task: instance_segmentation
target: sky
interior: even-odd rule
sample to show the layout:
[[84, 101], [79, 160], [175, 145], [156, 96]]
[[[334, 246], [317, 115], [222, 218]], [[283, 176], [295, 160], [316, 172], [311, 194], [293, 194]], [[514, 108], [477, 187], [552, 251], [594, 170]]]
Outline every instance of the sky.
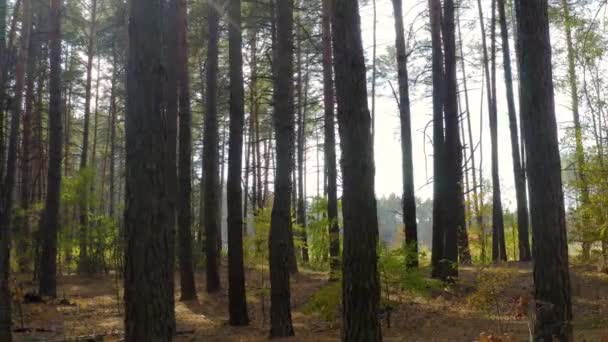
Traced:
[[[376, 102], [376, 124], [375, 147], [376, 177], [376, 193], [378, 197], [387, 196], [393, 193], [400, 195], [402, 187], [401, 156], [398, 109], [390, 87], [386, 80], [378, 80]], [[481, 65], [477, 62], [481, 60], [467, 45], [471, 42], [481, 42], [476, 7], [464, 12], [462, 18], [462, 33], [465, 44], [465, 59], [468, 77], [468, 83], [474, 139], [477, 144], [481, 130], [483, 137], [483, 168], [484, 178], [490, 179], [491, 173], [490, 163], [491, 157], [490, 150], [489, 119], [484, 94], [482, 103]], [[424, 130], [431, 119], [432, 105], [425, 85], [420, 84], [413, 89], [412, 100], [413, 155], [416, 195], [423, 199], [432, 198], [432, 145], [429, 139], [425, 139]], [[499, 171], [502, 190], [503, 207], [513, 210], [516, 206], [511, 153], [510, 135], [505, 95], [504, 78], [502, 71], [502, 52], [499, 52], [497, 69], [499, 165]], [[378, 57], [386, 53], [388, 47], [394, 46], [395, 37], [392, 5], [391, 0], [377, 0], [377, 53]], [[360, 8], [363, 42], [366, 58], [371, 61], [373, 38], [373, 14], [371, 3]], [[566, 129], [572, 126], [568, 96], [556, 92], [556, 112], [560, 136], [563, 140]], [[419, 26], [424, 24], [424, 18], [418, 15], [426, 9], [426, 1], [414, 2], [405, 2], [404, 12], [406, 31], [413, 21]], [[309, 195], [316, 193], [316, 174], [308, 174], [307, 189]], [[419, 39], [425, 39], [428, 32], [422, 28], [417, 34]], [[308, 165], [315, 165], [315, 156], [309, 156]], [[480, 127], [480, 111], [483, 107], [483, 127]], [[487, 6], [486, 15], [489, 11], [490, 1], [482, 1]], [[408, 65], [411, 71], [416, 69], [417, 65]], [[479, 166], [480, 156], [477, 151], [476, 162]], [[397, 82], [396, 77], [391, 82], [396, 88]], [[559, 35], [559, 30], [551, 33]], [[367, 93], [372, 93], [369, 85]], [[559, 37], [552, 37], [557, 42]]]

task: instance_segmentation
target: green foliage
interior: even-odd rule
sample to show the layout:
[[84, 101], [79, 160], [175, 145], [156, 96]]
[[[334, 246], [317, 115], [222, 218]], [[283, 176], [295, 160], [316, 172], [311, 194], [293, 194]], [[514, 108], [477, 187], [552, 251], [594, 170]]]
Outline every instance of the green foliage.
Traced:
[[406, 262], [413, 252], [411, 248], [405, 247], [391, 249], [382, 244], [378, 249], [379, 258], [378, 265], [382, 287], [382, 291], [384, 300], [389, 302], [392, 295], [403, 291], [418, 295], [427, 296], [434, 290], [441, 288], [441, 282], [431, 279], [425, 277], [419, 269], [407, 269]]
[[251, 267], [254, 267], [262, 265], [267, 265], [269, 256], [268, 251], [268, 246], [272, 208], [262, 208], [256, 212], [256, 214], [253, 218], [252, 222], [249, 226], [252, 231], [244, 239], [244, 256], [245, 264]]
[[95, 179], [95, 173], [93, 169], [87, 169], [82, 170], [72, 177], [65, 177], [62, 182], [61, 200], [62, 212], [62, 228], [59, 233], [59, 240], [60, 252], [65, 256], [67, 269], [74, 269], [76, 260], [75, 256], [79, 254], [80, 226], [78, 217], [81, 204], [86, 203], [88, 223], [86, 228], [87, 236], [86, 243], [88, 247], [89, 260], [86, 260], [86, 269], [94, 273], [101, 272], [108, 272], [112, 269], [120, 268], [122, 253], [122, 247], [118, 224], [115, 219], [98, 213], [101, 200], [101, 193], [95, 192], [93, 186]]
[[303, 312], [307, 314], [316, 314], [324, 320], [330, 322], [337, 320], [340, 316], [342, 293], [341, 281], [336, 281], [330, 283], [322, 288], [313, 295], [305, 305]]

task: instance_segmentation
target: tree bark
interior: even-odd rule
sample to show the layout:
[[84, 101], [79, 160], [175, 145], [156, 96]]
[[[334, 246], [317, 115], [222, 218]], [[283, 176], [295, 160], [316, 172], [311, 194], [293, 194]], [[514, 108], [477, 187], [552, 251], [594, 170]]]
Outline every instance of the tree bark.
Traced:
[[516, 5], [520, 51], [520, 68], [521, 92], [520, 111], [523, 122], [525, 143], [527, 156], [531, 217], [531, 224], [533, 232], [533, 241], [543, 243], [533, 243], [534, 274], [536, 309], [535, 333], [534, 339], [540, 341], [550, 341], [556, 339], [562, 341], [572, 341], [572, 319], [571, 292], [568, 261], [568, 251], [564, 201], [562, 186], [560, 158], [555, 110], [548, 11], [548, 2], [544, 0], [516, 0]]
[[165, 103], [164, 93], [166, 74], [163, 56], [164, 14], [160, 1], [131, 0], [130, 11], [127, 86], [126, 138], [126, 200], [124, 224], [126, 242], [125, 259], [125, 341], [171, 341], [175, 330], [174, 311], [174, 276], [173, 243], [174, 216], [172, 212], [170, 182], [166, 166], [171, 154], [168, 129], [163, 108]]
[[47, 192], [43, 217], [40, 222], [41, 247], [39, 277], [39, 294], [43, 296], [56, 297], [57, 293], [57, 283], [56, 279], [57, 267], [57, 235], [59, 228], [60, 215], [59, 217], [62, 174], [63, 138], [61, 84], [61, 19], [60, 15], [61, 5], [61, 0], [51, 0], [49, 14], [49, 47], [50, 51], [49, 110], [49, 156]]
[[294, 150], [294, 106], [293, 97], [294, 93], [293, 76], [293, 30], [294, 22], [293, 18], [294, 4], [293, 0], [276, 1], [275, 7], [276, 13], [276, 30], [274, 96], [274, 123], [276, 138], [276, 168], [274, 202], [271, 217], [269, 248], [271, 292], [271, 324], [270, 337], [294, 336], [294, 332], [291, 318], [290, 279], [290, 256], [293, 252], [293, 237], [291, 233], [291, 194], [292, 154]]
[[519, 134], [513, 87], [513, 80], [511, 62], [511, 56], [506, 17], [505, 0], [498, 0], [498, 7], [501, 32], [503, 55], [504, 74], [507, 98], [508, 111], [511, 139], [514, 179], [516, 193], [517, 205], [518, 238], [519, 256], [519, 261], [530, 261], [531, 257], [529, 237], [528, 208], [524, 169], [522, 170], [519, 141]]
[[445, 91], [444, 82], [443, 56], [441, 34], [441, 3], [437, 0], [429, 0], [430, 22], [432, 41], [432, 61], [433, 95], [433, 140], [434, 162], [433, 191], [433, 225], [432, 248], [432, 276], [435, 278], [442, 278], [442, 267], [445, 227], [445, 215], [443, 205], [443, 198], [445, 190], [444, 173], [444, 147], [445, 143], [444, 130], [444, 114], [443, 116]]
[[204, 154], [203, 159], [204, 175], [204, 199], [206, 247], [206, 258], [207, 263], [206, 272], [207, 292], [212, 293], [219, 291], [220, 287], [219, 268], [219, 250], [217, 241], [221, 227], [218, 214], [221, 210], [219, 176], [219, 144], [217, 100], [218, 47], [219, 33], [219, 15], [218, 11], [219, 5], [216, 1], [212, 0], [207, 4], [208, 26], [208, 34], [209, 38], [207, 51], [206, 98], [206, 108], [204, 128]]
[[373, 157], [372, 119], [368, 108], [366, 70], [362, 42], [358, 2], [349, 0], [335, 0], [333, 11], [333, 33], [334, 63], [340, 137], [340, 144], [342, 152], [344, 238], [342, 296], [343, 315], [342, 341], [382, 341], [382, 335], [378, 319], [380, 292], [377, 264], [378, 225], [374, 184], [375, 167]]
[[[16, 215], [15, 220], [15, 224], [19, 231], [16, 235], [17, 259], [18, 268], [20, 272], [29, 272], [31, 267], [32, 240], [34, 240], [31, 230], [31, 221], [30, 210], [33, 199], [33, 183], [32, 179], [33, 173], [32, 164], [33, 148], [33, 114], [35, 81], [37, 69], [36, 67], [39, 49], [38, 32], [34, 32], [30, 37], [28, 50], [27, 73], [25, 77], [25, 110], [23, 111], [20, 162], [20, 168], [19, 175], [21, 179], [19, 199], [20, 215]], [[33, 21], [40, 20], [32, 14]], [[32, 24], [32, 31], [35, 25]]]
[[335, 108], [333, 73], [332, 65], [333, 57], [332, 49], [331, 10], [331, 0], [322, 0], [322, 32], [323, 54], [323, 85], [324, 107], [324, 141], [325, 163], [325, 171], [327, 179], [327, 197], [328, 229], [330, 242], [329, 245], [330, 267], [330, 279], [337, 280], [339, 276], [340, 260], [340, 233], [338, 223], [337, 177], [335, 126]]
[[[301, 13], [299, 12], [297, 16], [296, 26], [297, 28], [296, 32], [297, 42], [297, 66], [298, 70], [297, 89], [298, 106], [297, 155], [297, 203], [296, 203], [298, 231], [298, 239], [300, 243], [300, 253], [303, 263], [308, 263], [309, 259], [306, 228], [307, 223], [306, 216], [305, 179], [306, 175], [305, 170], [306, 129], [306, 106], [304, 85], [306, 76], [302, 76], [306, 71], [302, 66], [302, 28]], [[303, 6], [300, 0], [299, 7]]]
[[408, 61], [404, 33], [404, 29], [402, 9], [402, 0], [392, 0], [395, 20], [397, 61], [397, 66], [399, 78], [399, 105], [401, 128], [402, 168], [403, 193], [402, 204], [405, 239], [405, 244], [407, 251], [406, 267], [418, 267], [418, 245], [417, 230], [416, 207], [416, 201], [414, 189], [414, 176], [412, 152], [411, 111], [410, 106], [409, 81], [407, 65]]
[[493, 199], [492, 222], [493, 224], [492, 245], [493, 262], [507, 261], [505, 238], [504, 233], [504, 225], [500, 182], [499, 171], [498, 148], [498, 128], [497, 107], [496, 84], [496, 0], [492, 0], [491, 29], [491, 70], [490, 83], [492, 96], [490, 105], [489, 116], [491, 139], [491, 159]]
[[228, 247], [229, 269], [229, 302], [230, 324], [236, 326], [249, 325], [249, 320], [247, 310], [243, 253], [243, 235], [244, 227], [242, 201], [243, 194], [241, 186], [244, 119], [244, 92], [242, 42], [241, 17], [241, 0], [231, 0], [229, 4], [229, 16], [231, 24], [229, 30], [230, 89], [230, 126], [229, 149], [229, 163], [227, 185], [228, 217]]
[[[80, 171], [82, 172], [88, 168], [88, 150], [89, 148], [91, 95], [93, 60], [95, 53], [96, 31], [97, 9], [97, 0], [91, 0], [91, 11], [90, 24], [87, 51], [86, 78], [85, 85], [85, 93], [82, 152], [80, 158]], [[88, 238], [89, 190], [88, 184], [81, 188], [79, 208], [79, 223], [80, 227], [79, 246], [79, 256], [78, 267], [79, 273], [88, 273], [93, 271], [88, 254]]]
[[25, 75], [27, 71], [28, 50], [30, 37], [32, 17], [30, 0], [23, 0], [23, 17], [21, 29], [21, 38], [15, 73], [15, 94], [11, 104], [12, 116], [9, 139], [5, 178], [1, 188], [0, 199], [0, 319], [0, 340], [9, 342], [12, 340], [11, 333], [11, 296], [9, 288], [10, 256], [10, 239], [12, 228], [12, 219], [17, 168], [17, 146], [19, 142], [19, 130], [20, 126]]
[[187, 21], [187, 0], [175, 0], [176, 20], [177, 29], [178, 59], [177, 68], [179, 100], [179, 146], [178, 189], [179, 193], [177, 197], [178, 232], [179, 242], [179, 259], [181, 298], [182, 301], [195, 300], [197, 296], [195, 284], [192, 237], [192, 205], [191, 201], [192, 193], [192, 121], [190, 105], [190, 86], [188, 64]]
[[443, 204], [447, 213], [444, 218], [445, 225], [444, 244], [444, 264], [442, 268], [442, 278], [446, 279], [458, 276], [458, 243], [457, 239], [459, 230], [466, 229], [463, 184], [462, 151], [462, 145], [459, 132], [459, 116], [458, 105], [455, 30], [455, 6], [453, 0], [444, 0], [443, 35], [445, 59], [445, 101], [444, 105], [445, 125], [445, 142], [444, 149], [446, 192], [444, 196], [445, 203]]

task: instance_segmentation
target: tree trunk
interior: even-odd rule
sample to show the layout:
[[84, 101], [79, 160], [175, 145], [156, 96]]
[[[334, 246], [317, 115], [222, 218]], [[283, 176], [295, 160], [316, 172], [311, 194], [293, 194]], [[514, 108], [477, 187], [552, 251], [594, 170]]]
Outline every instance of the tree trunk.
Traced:
[[491, 29], [491, 70], [490, 83], [492, 96], [489, 113], [489, 117], [491, 138], [491, 154], [493, 199], [492, 221], [493, 225], [492, 246], [493, 262], [507, 261], [505, 238], [504, 233], [504, 226], [499, 171], [498, 148], [498, 139], [497, 135], [498, 127], [496, 85], [496, 22], [495, 18], [496, 10], [496, 0], [492, 0]]
[[22, 126], [21, 151], [20, 158], [21, 163], [20, 168], [19, 175], [21, 179], [19, 199], [19, 206], [22, 214], [16, 216], [15, 220], [15, 224], [18, 228], [19, 234], [15, 235], [18, 268], [20, 272], [30, 272], [31, 264], [32, 240], [34, 240], [31, 230], [31, 218], [29, 210], [33, 199], [33, 184], [32, 177], [33, 175], [32, 162], [33, 151], [32, 146], [34, 142], [32, 138], [33, 130], [33, 114], [35, 79], [37, 70], [36, 66], [38, 57], [39, 43], [37, 38], [38, 32], [35, 32], [30, 36], [29, 47], [27, 72], [25, 84], [25, 109], [23, 113]]
[[[580, 207], [584, 208], [589, 205], [589, 184], [585, 173], [586, 165], [580, 117], [578, 84], [576, 72], [576, 53], [574, 49], [571, 25], [570, 7], [567, 0], [561, 0], [566, 38], [567, 55], [568, 63], [568, 79], [575, 133], [575, 140], [576, 174], [578, 185]], [[583, 259], [588, 260], [589, 258], [591, 246], [591, 238], [584, 234], [583, 239]], [[589, 224], [587, 216], [583, 211], [583, 218], [579, 225], [585, 227]]]
[[[465, 110], [466, 111], [467, 129], [471, 153], [471, 176], [473, 183], [473, 209], [477, 226], [480, 231], [480, 237], [483, 236], [483, 218], [479, 204], [480, 200], [479, 193], [479, 185], [477, 182], [477, 174], [475, 170], [476, 166], [475, 161], [475, 147], [473, 143], [473, 127], [471, 124], [471, 112], [469, 102], [469, 89], [467, 85], [467, 76], [464, 58], [460, 58], [462, 74], [462, 83], [464, 88]], [[461, 255], [459, 263], [464, 264], [472, 263], [470, 249], [468, 255]], [[464, 57], [464, 52], [462, 46], [462, 35], [460, 31], [460, 16], [458, 16], [458, 35], [460, 38], [460, 55]], [[481, 97], [483, 98], [483, 93]]]
[[229, 17], [230, 21], [229, 34], [230, 86], [230, 126], [229, 149], [229, 162], [227, 186], [228, 216], [228, 246], [229, 268], [229, 302], [230, 324], [236, 326], [247, 325], [249, 321], [247, 310], [243, 253], [243, 230], [244, 226], [242, 204], [242, 191], [241, 186], [244, 119], [244, 92], [241, 20], [241, 0], [231, 0], [229, 4]]
[[397, 66], [399, 77], [399, 106], [401, 126], [402, 170], [403, 192], [402, 205], [404, 225], [405, 241], [408, 259], [406, 262], [406, 267], [418, 267], [418, 247], [417, 230], [416, 207], [416, 201], [414, 189], [414, 180], [412, 152], [411, 113], [410, 107], [409, 82], [407, 63], [408, 61], [404, 33], [404, 29], [402, 9], [402, 0], [392, 0], [395, 20], [397, 61]]
[[332, 62], [333, 58], [332, 50], [331, 11], [331, 0], [322, 0], [322, 26], [323, 60], [324, 132], [325, 170], [327, 178], [327, 204], [329, 241], [330, 271], [330, 279], [337, 280], [339, 276], [340, 260], [340, 233], [338, 223], [337, 177], [335, 129], [334, 94], [334, 88]]
[[181, 301], [195, 300], [197, 296], [196, 291], [194, 273], [192, 237], [192, 205], [191, 201], [192, 193], [192, 121], [190, 105], [190, 88], [188, 65], [187, 24], [187, 5], [186, 0], [175, 0], [176, 17], [178, 53], [177, 74], [178, 78], [179, 106], [179, 165], [177, 207], [178, 223], [180, 279]]
[[[475, 217], [477, 225], [481, 228], [483, 219], [480, 211], [478, 197], [478, 185], [476, 176], [475, 151], [472, 134], [471, 117], [469, 97], [465, 64], [463, 49], [463, 40], [461, 32], [460, 17], [461, 9], [457, 9], [457, 14], [456, 21], [459, 40], [458, 39], [461, 66], [463, 91], [465, 102], [464, 115], [466, 115], [470, 153], [470, 161], [473, 186], [472, 185], [473, 197], [472, 201], [468, 200], [472, 203], [473, 209], [472, 213]], [[469, 238], [467, 229], [460, 229], [458, 236], [459, 264], [468, 265], [472, 263], [472, 258], [469, 245]], [[465, 160], [467, 160], [466, 149], [466, 136], [464, 120], [461, 124], [461, 137], [463, 141], [463, 151]], [[467, 194], [470, 191], [469, 186], [468, 169], [466, 163], [464, 164], [467, 187]]]
[[274, 68], [275, 72], [274, 85], [274, 123], [276, 138], [276, 168], [274, 201], [272, 210], [269, 243], [270, 274], [271, 288], [271, 324], [270, 337], [294, 336], [294, 332], [291, 318], [290, 269], [290, 261], [293, 250], [293, 238], [291, 232], [291, 194], [292, 154], [294, 143], [293, 60], [293, 0], [277, 1], [275, 5], [276, 17], [276, 38]]
[[444, 83], [443, 54], [441, 36], [441, 3], [437, 0], [429, 0], [430, 21], [432, 41], [432, 66], [433, 88], [433, 140], [434, 162], [433, 191], [433, 224], [432, 247], [432, 277], [441, 279], [442, 275], [441, 267], [444, 253], [445, 216], [443, 204], [443, 198], [445, 190], [444, 179], [444, 147], [445, 143], [444, 130], [444, 118], [443, 113], [445, 92]]
[[39, 294], [43, 296], [56, 297], [57, 293], [56, 275], [57, 271], [57, 235], [60, 223], [59, 209], [60, 205], [62, 170], [61, 166], [63, 149], [63, 136], [61, 96], [61, 20], [60, 16], [61, 0], [51, 0], [49, 12], [50, 20], [49, 35], [50, 63], [49, 100], [49, 158], [47, 192], [43, 217], [40, 222], [41, 247], [39, 277]]
[[[91, 0], [91, 13], [87, 52], [84, 113], [82, 151], [80, 161], [80, 171], [81, 173], [87, 169], [88, 163], [89, 136], [91, 97], [93, 60], [95, 53], [97, 0]], [[88, 182], [81, 190], [80, 194], [79, 213], [80, 236], [79, 237], [79, 254], [78, 269], [79, 273], [88, 273], [93, 271], [88, 254], [88, 232], [89, 190]]]
[[[305, 76], [302, 75], [307, 71], [302, 66], [302, 39], [301, 28], [302, 24], [301, 19], [301, 13], [298, 13], [296, 22], [297, 32], [297, 64], [298, 72], [297, 87], [298, 109], [298, 113], [297, 150], [297, 186], [297, 222], [299, 231], [297, 235], [300, 242], [300, 254], [303, 262], [308, 263], [309, 259], [307, 243], [306, 224], [307, 226], [306, 213], [305, 182], [305, 157], [304, 157], [306, 146], [306, 102], [304, 99], [306, 95], [304, 89]], [[300, 2], [299, 7], [303, 6]]]
[[514, 96], [510, 51], [507, 22], [506, 21], [505, 0], [498, 0], [498, 7], [501, 32], [503, 55], [504, 73], [507, 96], [508, 111], [510, 128], [514, 177], [517, 205], [518, 238], [519, 256], [519, 261], [530, 261], [531, 257], [529, 237], [527, 195], [526, 191], [525, 176], [521, 164], [517, 118]]
[[174, 313], [174, 274], [173, 245], [174, 216], [172, 212], [169, 174], [165, 171], [171, 154], [167, 121], [163, 109], [166, 74], [163, 56], [164, 14], [160, 1], [132, 0], [130, 8], [127, 86], [126, 137], [126, 187], [124, 224], [126, 241], [125, 260], [125, 341], [171, 341], [175, 330]]
[[6, 172], [0, 195], [0, 320], [0, 340], [9, 342], [12, 340], [11, 333], [11, 296], [9, 288], [10, 256], [10, 237], [12, 229], [12, 219], [17, 168], [17, 146], [19, 142], [19, 132], [25, 76], [27, 72], [28, 50], [30, 37], [32, 17], [30, 0], [23, 0], [23, 17], [21, 29], [21, 38], [15, 74], [15, 96], [11, 103], [12, 116], [8, 149]]
[[21, 0], [16, 0], [13, 9], [13, 13], [8, 38], [8, 46], [6, 40], [6, 12], [7, 8], [6, 1], [2, 0], [0, 3], [0, 28], [2, 28], [0, 35], [0, 179], [4, 180], [6, 173], [7, 151], [6, 140], [6, 123], [7, 119], [6, 112], [6, 86], [9, 68], [12, 64], [13, 48], [13, 43], [15, 35], [17, 18], [21, 5]]
[[112, 63], [113, 67], [111, 88], [110, 105], [110, 148], [109, 183], [109, 199], [108, 216], [114, 219], [116, 210], [115, 208], [116, 192], [115, 186], [116, 182], [115, 176], [116, 168], [116, 144], [117, 114], [116, 91], [117, 84], [119, 76], [116, 46], [114, 43], [112, 49]]
[[550, 341], [556, 339], [560, 341], [571, 341], [573, 337], [572, 332], [572, 314], [566, 225], [556, 118], [555, 114], [554, 91], [552, 77], [551, 50], [549, 30], [548, 5], [547, 0], [516, 0], [520, 51], [520, 77], [522, 90], [521, 94], [520, 109], [524, 130], [524, 136], [527, 156], [531, 217], [531, 224], [533, 232], [533, 241], [543, 243], [533, 243], [534, 274], [536, 309], [535, 333], [534, 339], [540, 341]]
[[377, 264], [378, 225], [374, 183], [375, 167], [373, 157], [373, 140], [371, 132], [372, 120], [368, 107], [367, 96], [366, 68], [363, 51], [358, 2], [349, 0], [336, 0], [333, 14], [333, 29], [334, 67], [336, 78], [336, 88], [343, 173], [343, 202], [344, 236], [342, 293], [343, 318], [342, 333], [342, 341], [382, 341], [382, 336], [378, 317], [379, 311], [380, 288]]
[[205, 188], [204, 193], [206, 252], [207, 265], [206, 270], [207, 292], [212, 293], [219, 291], [220, 287], [219, 268], [220, 257], [219, 255], [218, 238], [221, 227], [219, 220], [218, 212], [221, 211], [219, 175], [219, 153], [218, 149], [219, 139], [218, 127], [217, 96], [218, 51], [219, 29], [219, 16], [218, 9], [219, 4], [212, 0], [207, 4], [208, 26], [208, 33], [209, 37], [207, 53], [206, 106], [204, 129], [204, 153], [203, 160]]
[[445, 224], [444, 243], [444, 258], [447, 262], [443, 266], [443, 274], [442, 278], [446, 279], [458, 276], [458, 231], [466, 228], [463, 185], [462, 148], [459, 131], [459, 118], [458, 105], [455, 30], [455, 6], [453, 0], [444, 0], [443, 35], [445, 59], [445, 102], [444, 106], [445, 116], [445, 141], [444, 150], [446, 191], [444, 196], [446, 215], [444, 219]]

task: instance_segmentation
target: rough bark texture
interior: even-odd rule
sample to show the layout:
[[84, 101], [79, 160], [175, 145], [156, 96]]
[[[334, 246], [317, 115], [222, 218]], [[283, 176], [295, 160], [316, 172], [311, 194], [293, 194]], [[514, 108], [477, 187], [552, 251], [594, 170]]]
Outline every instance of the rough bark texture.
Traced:
[[572, 313], [566, 226], [556, 119], [552, 75], [552, 61], [547, 0], [516, 0], [520, 49], [521, 111], [527, 157], [531, 216], [531, 224], [533, 232], [533, 247], [535, 294], [536, 305], [535, 340], [542, 341], [553, 341], [555, 337], [560, 341], [572, 341]]
[[407, 57], [401, 0], [392, 0], [394, 12], [396, 36], [397, 63], [399, 87], [399, 105], [401, 128], [402, 165], [403, 197], [403, 217], [405, 229], [405, 241], [408, 252], [408, 259], [406, 262], [408, 267], [418, 267], [418, 244], [417, 233], [416, 202], [414, 188], [414, 176], [412, 156], [411, 110], [410, 109], [409, 82], [407, 63]]
[[219, 171], [219, 145], [217, 99], [218, 44], [219, 36], [219, 15], [218, 11], [219, 5], [216, 1], [212, 0], [207, 3], [208, 27], [208, 37], [206, 87], [206, 108], [203, 139], [204, 151], [203, 159], [204, 175], [204, 221], [206, 242], [205, 247], [207, 263], [206, 271], [207, 291], [211, 293], [219, 291], [220, 287], [219, 268], [219, 256], [218, 237], [221, 227], [218, 213], [221, 209], [220, 198]]
[[445, 60], [445, 84], [446, 88], [444, 109], [445, 113], [445, 147], [444, 151], [445, 169], [445, 178], [446, 184], [445, 188], [444, 205], [447, 214], [444, 218], [445, 225], [444, 244], [444, 253], [443, 278], [454, 277], [458, 275], [458, 231], [466, 228], [463, 185], [462, 148], [459, 131], [458, 93], [456, 59], [455, 28], [455, 8], [453, 0], [444, 0], [443, 33]]
[[9, 137], [5, 176], [0, 195], [0, 341], [11, 342], [11, 296], [9, 288], [10, 256], [10, 242], [12, 226], [12, 216], [17, 168], [17, 147], [19, 143], [19, 132], [25, 76], [27, 68], [28, 51], [32, 17], [30, 0], [23, 0], [23, 17], [21, 29], [21, 39], [15, 73], [15, 96], [10, 104], [12, 117]]
[[508, 113], [510, 130], [515, 190], [516, 190], [517, 210], [518, 234], [519, 261], [531, 261], [531, 255], [529, 237], [528, 206], [524, 171], [521, 164], [521, 159], [519, 141], [519, 133], [517, 121], [517, 114], [515, 104], [513, 84], [513, 74], [511, 64], [511, 56], [506, 17], [505, 0], [498, 0], [499, 21], [500, 21], [503, 56], [504, 73], [507, 96]]
[[247, 325], [249, 321], [247, 310], [243, 253], [243, 232], [244, 228], [242, 199], [243, 195], [241, 185], [242, 177], [242, 160], [244, 121], [244, 94], [242, 42], [241, 17], [241, 0], [230, 0], [229, 5], [229, 17], [230, 21], [229, 34], [230, 86], [230, 125], [229, 148], [229, 161], [227, 185], [228, 219], [229, 307], [230, 325]]
[[330, 265], [330, 279], [338, 279], [340, 263], [340, 235], [338, 223], [337, 177], [335, 127], [334, 88], [332, 62], [333, 58], [331, 36], [331, 0], [322, 0], [322, 31], [323, 53], [324, 125], [324, 137], [325, 169], [327, 180], [327, 195], [328, 205], [327, 209], [329, 226], [328, 226], [330, 241], [329, 247]]
[[291, 191], [292, 157], [294, 143], [293, 60], [293, 0], [285, 0], [276, 2], [276, 44], [275, 48], [274, 111], [273, 117], [276, 139], [276, 168], [274, 201], [272, 210], [269, 243], [269, 248], [271, 292], [271, 337], [293, 336], [294, 332], [291, 317], [291, 309], [289, 269], [293, 252], [293, 237], [291, 233]]
[[441, 3], [437, 0], [429, 0], [430, 20], [432, 43], [432, 67], [433, 89], [433, 145], [434, 157], [433, 161], [434, 165], [433, 188], [433, 224], [432, 247], [432, 276], [436, 278], [442, 277], [441, 266], [443, 258], [444, 234], [445, 227], [444, 216], [444, 209], [442, 203], [442, 199], [445, 190], [444, 185], [444, 160], [443, 156], [444, 144], [444, 119], [443, 115], [444, 97], [445, 89], [444, 84], [443, 53], [441, 45]]
[[39, 277], [39, 294], [43, 296], [56, 297], [57, 293], [56, 275], [57, 271], [57, 235], [59, 228], [59, 216], [62, 173], [61, 165], [63, 154], [63, 135], [61, 95], [61, 21], [60, 16], [61, 0], [53, 0], [50, 2], [49, 17], [50, 78], [49, 83], [49, 149], [48, 154], [49, 158], [47, 192], [43, 217], [40, 223], [41, 247]]
[[333, 33], [334, 60], [340, 141], [342, 153], [344, 240], [342, 292], [343, 317], [342, 334], [342, 341], [382, 341], [378, 316], [380, 290], [377, 261], [378, 226], [374, 188], [375, 167], [373, 157], [373, 140], [371, 132], [372, 121], [368, 107], [367, 98], [366, 69], [363, 52], [358, 2], [349, 0], [336, 0], [333, 12]]
[[177, 210], [179, 249], [179, 261], [181, 298], [182, 301], [193, 300], [197, 298], [194, 275], [192, 235], [191, 229], [192, 223], [192, 205], [191, 201], [192, 191], [192, 120], [190, 106], [190, 88], [188, 65], [187, 24], [187, 5], [186, 0], [174, 0], [176, 4], [176, 17], [178, 53], [177, 74], [178, 79], [179, 121], [179, 140], [178, 195], [176, 200]]
[[166, 170], [169, 151], [167, 124], [163, 108], [164, 98], [165, 67], [162, 56], [163, 42], [163, 9], [160, 1], [131, 0], [130, 7], [129, 44], [127, 79], [126, 144], [126, 202], [124, 224], [126, 244], [125, 259], [125, 341], [171, 341], [175, 330], [174, 315], [174, 262], [173, 257], [174, 235], [174, 216], [171, 210], [168, 174]]

